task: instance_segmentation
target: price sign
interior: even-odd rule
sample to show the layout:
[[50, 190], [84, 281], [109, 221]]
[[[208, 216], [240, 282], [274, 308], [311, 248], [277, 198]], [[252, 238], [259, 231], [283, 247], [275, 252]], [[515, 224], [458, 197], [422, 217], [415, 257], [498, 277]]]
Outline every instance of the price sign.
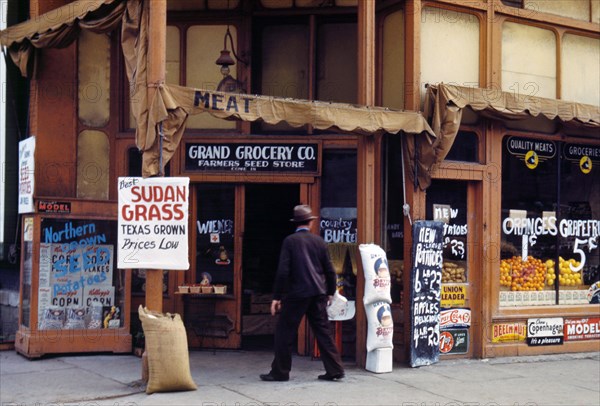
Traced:
[[440, 348], [439, 344], [440, 338], [440, 310], [444, 236], [444, 230], [443, 223], [438, 221], [416, 221], [413, 226], [413, 239], [410, 303], [411, 313], [411, 340], [410, 363], [412, 367], [428, 365], [439, 361]]

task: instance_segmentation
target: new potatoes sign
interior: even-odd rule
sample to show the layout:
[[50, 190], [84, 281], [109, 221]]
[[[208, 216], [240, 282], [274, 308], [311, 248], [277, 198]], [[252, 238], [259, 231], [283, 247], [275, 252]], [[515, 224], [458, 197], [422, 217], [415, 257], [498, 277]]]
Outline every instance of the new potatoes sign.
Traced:
[[156, 178], [120, 177], [118, 185], [118, 268], [133, 269], [152, 269], [185, 270], [189, 269], [188, 254], [188, 217], [189, 195], [189, 178], [174, 177]]

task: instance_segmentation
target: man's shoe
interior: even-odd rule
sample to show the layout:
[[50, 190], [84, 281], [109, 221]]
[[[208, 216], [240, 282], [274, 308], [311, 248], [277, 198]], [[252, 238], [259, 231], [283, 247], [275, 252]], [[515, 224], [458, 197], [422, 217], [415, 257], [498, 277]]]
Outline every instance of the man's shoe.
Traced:
[[262, 374], [260, 375], [260, 379], [263, 381], [271, 382], [280, 381], [288, 381], [289, 379], [289, 377], [281, 377], [275, 376], [270, 373], [268, 374]]
[[344, 373], [333, 374], [325, 373], [327, 374], [319, 375], [318, 378], [319, 380], [334, 381], [342, 379], [346, 376], [345, 375]]

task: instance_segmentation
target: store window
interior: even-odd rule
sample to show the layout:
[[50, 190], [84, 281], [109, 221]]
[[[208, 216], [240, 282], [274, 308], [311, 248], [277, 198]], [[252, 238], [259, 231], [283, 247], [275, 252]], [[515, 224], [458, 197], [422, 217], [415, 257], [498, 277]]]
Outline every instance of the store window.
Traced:
[[552, 98], [556, 98], [556, 37], [552, 31], [532, 26], [510, 22], [504, 22], [502, 29], [502, 90], [517, 95]]
[[38, 330], [51, 330], [120, 328], [124, 326], [125, 293], [125, 271], [115, 267], [116, 221], [48, 218], [42, 218], [39, 253], [38, 321]]
[[102, 131], [92, 130], [84, 130], [79, 134], [77, 144], [77, 198], [90, 199], [107, 200], [109, 195], [109, 181], [110, 159], [109, 160], [110, 147], [108, 137], [106, 133]]
[[[260, 61], [260, 69], [254, 69], [256, 93], [272, 96], [350, 103], [356, 103], [357, 87], [357, 43], [357, 27], [355, 21], [328, 21], [320, 15], [317, 25], [311, 25], [307, 18], [278, 19], [277, 21], [266, 19], [256, 24], [260, 29], [256, 37], [254, 46]], [[294, 128], [285, 123], [273, 125], [261, 123], [256, 126], [256, 131], [265, 133], [282, 132], [293, 133], [306, 132], [307, 128]], [[315, 50], [315, 58], [310, 58], [311, 49]], [[314, 82], [314, 88], [309, 87]]]
[[235, 185], [229, 184], [199, 184], [197, 188], [197, 197], [198, 207], [196, 224], [194, 228], [196, 233], [196, 261], [195, 284], [200, 285], [226, 286], [225, 291], [229, 293], [233, 292], [234, 273], [235, 231]]
[[431, 186], [427, 189], [426, 204], [426, 219], [444, 222], [443, 256], [442, 285], [451, 284], [465, 284], [468, 280], [468, 243], [467, 238], [468, 234], [467, 219], [467, 182], [455, 180], [445, 180], [433, 179]]
[[522, 0], [524, 4], [522, 8], [538, 13], [547, 13], [579, 20], [590, 21], [590, 11], [591, 7], [590, 2], [593, 3], [598, 1], [596, 0]]
[[388, 107], [398, 109], [404, 109], [404, 96], [405, 92], [404, 75], [405, 74], [404, 67], [404, 10], [398, 10], [386, 16], [383, 21], [382, 42], [383, 51], [382, 52], [382, 105]]
[[[185, 66], [186, 80], [185, 86], [190, 87], [211, 90], [216, 90], [219, 83], [223, 78], [218, 66], [215, 62], [223, 48], [223, 41], [228, 27], [237, 50], [239, 48], [237, 41], [237, 30], [235, 26], [219, 25], [194, 25], [185, 30], [186, 58]], [[236, 128], [236, 122], [220, 119], [207, 114], [191, 115], [187, 121], [187, 129], [211, 129], [232, 130]], [[236, 72], [237, 64], [231, 67], [230, 76], [237, 78]]]
[[479, 139], [477, 133], [466, 131], [459, 131], [451, 148], [445, 159], [446, 160], [469, 162], [479, 162]]
[[600, 39], [570, 34], [565, 34], [562, 39], [561, 54], [561, 99], [569, 101], [573, 101], [592, 105], [596, 106], [600, 106]]
[[402, 297], [403, 287], [402, 278], [404, 267], [403, 261], [404, 257], [404, 224], [405, 218], [403, 208], [405, 202], [404, 197], [405, 187], [412, 187], [412, 185], [404, 185], [404, 179], [402, 157], [402, 137], [395, 135], [390, 135], [385, 138], [384, 148], [385, 154], [383, 196], [384, 208], [382, 212], [383, 247], [387, 256], [391, 279], [391, 294], [393, 303], [402, 304]]
[[328, 244], [331, 259], [338, 277], [337, 282], [339, 291], [350, 299], [355, 300], [355, 292], [357, 268], [356, 248], [357, 236], [357, 155], [355, 150], [324, 150], [323, 154], [322, 173], [320, 221], [319, 227], [321, 235]]
[[421, 64], [421, 99], [424, 100], [426, 91], [425, 84], [433, 84], [442, 82], [464, 86], [479, 86], [480, 38], [480, 22], [476, 15], [446, 9], [431, 7], [423, 7], [421, 23], [421, 52], [420, 56]]
[[78, 116], [82, 124], [89, 127], [101, 128], [108, 124], [110, 117], [110, 85], [111, 45], [110, 36], [103, 34], [96, 34], [87, 30], [81, 30], [78, 42]]
[[508, 136], [503, 140], [502, 195], [502, 232], [500, 271], [500, 306], [580, 305], [590, 303], [597, 303], [600, 295], [598, 270], [600, 258], [600, 146], [582, 143], [567, 143], [542, 139]]

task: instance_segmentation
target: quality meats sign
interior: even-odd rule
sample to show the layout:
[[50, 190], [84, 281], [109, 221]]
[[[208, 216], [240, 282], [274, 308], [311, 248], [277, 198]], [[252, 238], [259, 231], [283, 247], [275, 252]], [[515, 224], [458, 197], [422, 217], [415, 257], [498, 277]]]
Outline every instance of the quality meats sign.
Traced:
[[189, 178], [178, 177], [154, 178], [120, 177], [118, 181], [118, 269], [152, 269], [185, 270], [189, 269], [188, 252], [188, 219], [189, 197]]
[[440, 328], [444, 329], [461, 327], [465, 328], [470, 327], [471, 321], [471, 310], [466, 308], [454, 308], [456, 309], [443, 310], [440, 314]]
[[528, 319], [527, 324], [527, 343], [532, 346], [551, 345], [559, 345], [563, 343], [563, 318], [537, 318], [535, 319]]

